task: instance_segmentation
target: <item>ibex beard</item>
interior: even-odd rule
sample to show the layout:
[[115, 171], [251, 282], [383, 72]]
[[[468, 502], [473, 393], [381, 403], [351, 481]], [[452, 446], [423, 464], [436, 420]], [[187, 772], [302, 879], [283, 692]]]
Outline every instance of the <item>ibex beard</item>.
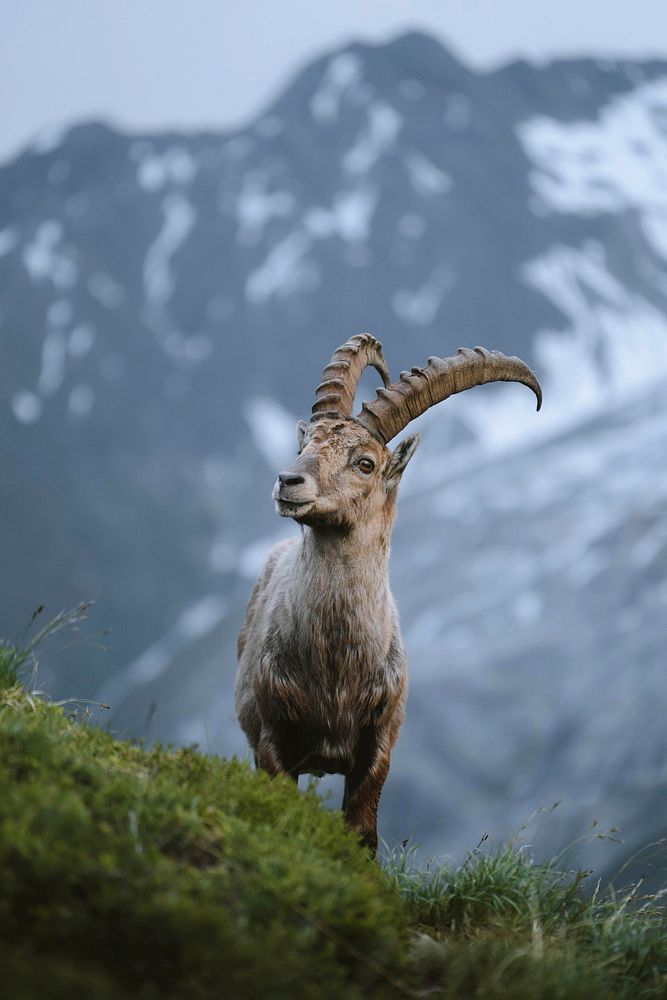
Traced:
[[[343, 810], [346, 820], [373, 854], [377, 848], [377, 809], [405, 709], [408, 666], [388, 577], [389, 546], [400, 479], [419, 441], [417, 433], [406, 437], [392, 452], [386, 444], [429, 407], [464, 389], [490, 381], [518, 381], [532, 388], [541, 403], [541, 390], [535, 376], [522, 361], [480, 348], [462, 349], [450, 359], [430, 358], [425, 368], [414, 368], [391, 385], [380, 343], [367, 333], [352, 338], [335, 352], [317, 389], [310, 423], [298, 422], [298, 456], [292, 467], [279, 474], [272, 493], [278, 515], [291, 518], [304, 527], [302, 536], [273, 547], [252, 592], [238, 642], [237, 715], [255, 755], [255, 765], [273, 775], [284, 773], [296, 781], [300, 774], [340, 773], [345, 776]], [[356, 386], [364, 367], [375, 366], [385, 384], [374, 401], [352, 416]]]

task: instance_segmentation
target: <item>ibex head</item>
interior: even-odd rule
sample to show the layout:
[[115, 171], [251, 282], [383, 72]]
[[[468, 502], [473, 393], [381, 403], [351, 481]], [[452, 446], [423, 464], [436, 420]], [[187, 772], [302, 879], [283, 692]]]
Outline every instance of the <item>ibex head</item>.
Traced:
[[[337, 350], [323, 372], [323, 380], [317, 388], [310, 424], [300, 421], [297, 427], [299, 454], [293, 466], [279, 474], [273, 492], [277, 513], [311, 526], [349, 528], [385, 509], [393, 510], [398, 483], [419, 441], [419, 434], [408, 435], [392, 452], [386, 445], [414, 419], [430, 407], [456, 393], [480, 384], [495, 381], [515, 381], [530, 387], [536, 395], [538, 411], [541, 404], [541, 389], [535, 375], [520, 359], [482, 348], [461, 349], [451, 358], [429, 357], [426, 367], [401, 373], [399, 380], [391, 384], [380, 343], [369, 334], [360, 334], [351, 338]], [[364, 402], [360, 414], [352, 415], [355, 392], [361, 374], [366, 366], [375, 366], [384, 384], [373, 402]]]

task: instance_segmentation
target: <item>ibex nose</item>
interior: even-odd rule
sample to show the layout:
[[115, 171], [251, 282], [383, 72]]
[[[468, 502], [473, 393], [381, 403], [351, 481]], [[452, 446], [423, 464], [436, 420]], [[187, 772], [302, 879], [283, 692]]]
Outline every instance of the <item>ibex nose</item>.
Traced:
[[278, 478], [282, 486], [299, 485], [305, 483], [304, 477], [289, 471], [278, 474]]

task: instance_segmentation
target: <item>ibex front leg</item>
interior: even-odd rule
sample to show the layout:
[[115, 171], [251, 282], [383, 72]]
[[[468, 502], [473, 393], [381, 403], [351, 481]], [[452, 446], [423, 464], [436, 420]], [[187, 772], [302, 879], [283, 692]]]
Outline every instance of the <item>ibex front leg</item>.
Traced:
[[375, 855], [378, 843], [377, 824], [377, 811], [382, 789], [388, 773], [390, 764], [390, 749], [383, 747], [378, 741], [375, 730], [366, 729], [362, 733], [357, 749], [357, 754], [354, 769], [346, 776], [343, 803], [343, 810], [347, 824], [358, 833], [363, 844]]

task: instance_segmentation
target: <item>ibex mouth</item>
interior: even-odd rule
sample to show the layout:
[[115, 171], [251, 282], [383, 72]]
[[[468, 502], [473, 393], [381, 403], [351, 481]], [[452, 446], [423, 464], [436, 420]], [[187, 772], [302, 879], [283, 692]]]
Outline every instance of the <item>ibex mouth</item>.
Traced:
[[300, 501], [287, 500], [277, 495], [275, 499], [276, 512], [283, 517], [297, 516], [300, 515], [313, 505], [314, 501], [310, 500]]

